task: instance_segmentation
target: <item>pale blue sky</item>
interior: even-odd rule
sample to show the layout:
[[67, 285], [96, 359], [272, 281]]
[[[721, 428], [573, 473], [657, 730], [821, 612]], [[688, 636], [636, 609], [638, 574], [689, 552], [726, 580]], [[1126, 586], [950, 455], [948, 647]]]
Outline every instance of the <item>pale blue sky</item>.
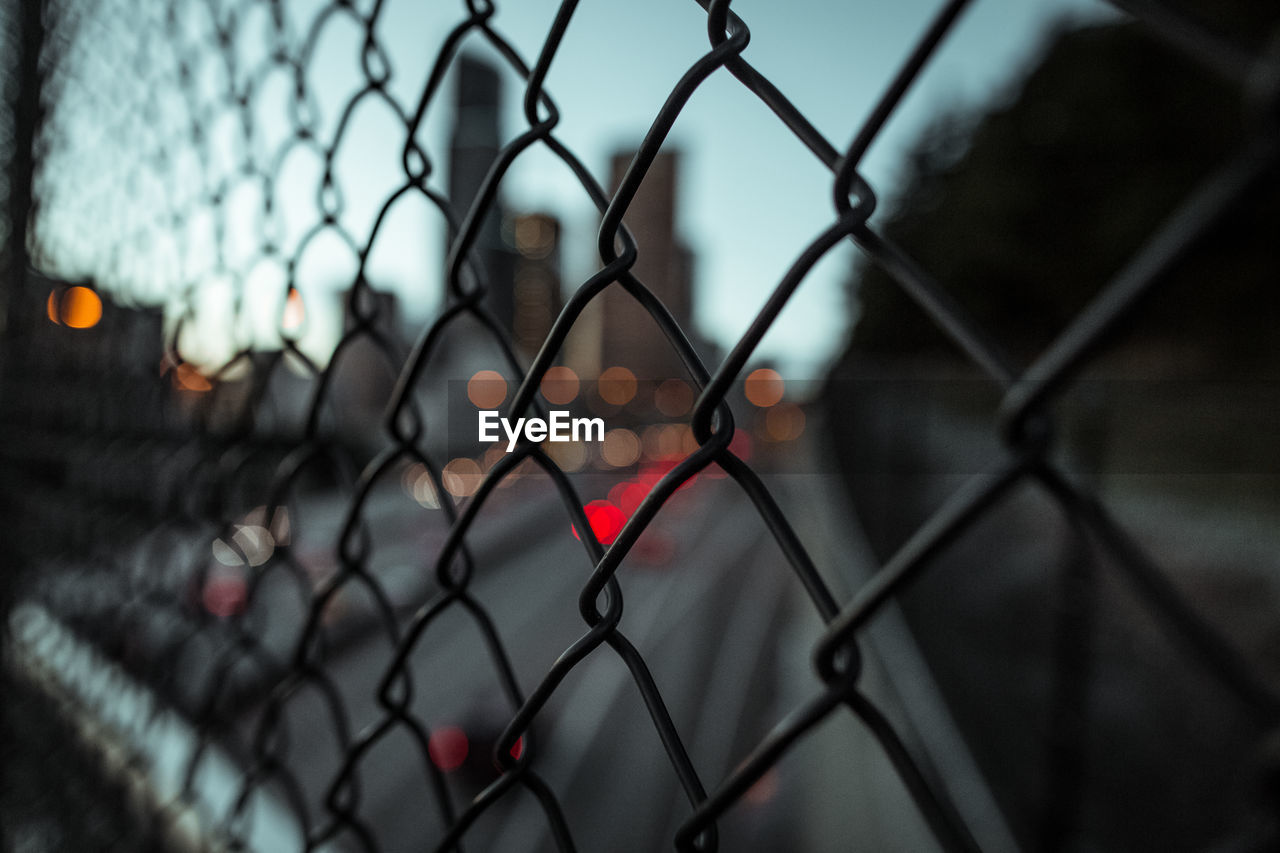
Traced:
[[[244, 91], [253, 69], [266, 68], [271, 27], [265, 4], [242, 17], [236, 29], [237, 80], [228, 80], [203, 3], [180, 7], [185, 34], [169, 51], [194, 65], [197, 114], [205, 117], [209, 142], [203, 152], [176, 144], [170, 173], [148, 173], [156, 151], [189, 133], [188, 103], [167, 62], [154, 61], [151, 78], [119, 79], [106, 50], [88, 50], [80, 73], [82, 109], [69, 94], [67, 112], [100, 117], [101, 103], [118, 103], [128, 132], [116, 138], [110, 128], [68, 134], [72, 143], [51, 178], [71, 189], [46, 209], [63, 226], [49, 231], [59, 263], [78, 273], [103, 275], [104, 256], [122, 267], [115, 280], [143, 300], [174, 299], [180, 282], [192, 288], [200, 317], [180, 344], [189, 358], [213, 366], [249, 341], [272, 344], [286, 279], [284, 265], [318, 217], [317, 191], [324, 161], [290, 135], [292, 72], [280, 65], [254, 84], [249, 152], [257, 170], [271, 175], [282, 256], [263, 259], [263, 181], [243, 176], [243, 116], [230, 106], [230, 90]], [[705, 82], [683, 111], [668, 142], [685, 153], [678, 227], [696, 255], [695, 319], [705, 333], [727, 347], [741, 334], [796, 256], [832, 219], [830, 175], [759, 100], [722, 69]], [[611, 152], [637, 144], [679, 77], [708, 49], [705, 14], [693, 0], [582, 0], [546, 81], [562, 112], [556, 133], [603, 182]], [[865, 2], [738, 0], [732, 5], [753, 30], [745, 56], [784, 92], [838, 148], [846, 145], [941, 3], [937, 0], [869, 0]], [[1043, 43], [1046, 26], [1070, 14], [1081, 20], [1103, 16], [1109, 7], [1090, 0], [974, 0], [862, 163], [864, 173], [883, 199], [892, 199], [897, 168], [906, 149], [934, 116], [958, 107], [987, 103], [1020, 74]], [[364, 244], [379, 206], [403, 183], [404, 124], [383, 102], [367, 98], [356, 109], [336, 149], [333, 172], [344, 203], [338, 221], [357, 243]], [[443, 238], [440, 215], [413, 194], [394, 206], [376, 241], [366, 269], [373, 286], [398, 292], [408, 318], [421, 326], [440, 306]], [[794, 376], [816, 375], [841, 343], [851, 318], [842, 287], [855, 249], [844, 245], [816, 267], [760, 346], [760, 354], [776, 359]], [[546, 210], [565, 223], [565, 286], [577, 286], [595, 270], [596, 212], [563, 166], [539, 145], [521, 155], [502, 184], [507, 203], [515, 210]], [[404, 112], [412, 113], [443, 40], [464, 15], [462, 1], [385, 0], [377, 34], [391, 61], [390, 93]], [[331, 146], [339, 116], [365, 79], [359, 67], [364, 28], [345, 13], [329, 17], [306, 67], [306, 88], [315, 96], [318, 140]], [[336, 293], [350, 285], [357, 260], [335, 235], [326, 233], [299, 254], [296, 283], [308, 299], [309, 329], [303, 345], [323, 360], [339, 333]], [[492, 22], [532, 64], [557, 10], [558, 0], [506, 0]], [[227, 199], [217, 212], [197, 207], [180, 234], [167, 233], [162, 220], [149, 249], [130, 255], [117, 236], [132, 219], [183, 206], [218, 185]], [[452, 79], [448, 79], [418, 134], [437, 166], [431, 184], [444, 191]], [[104, 14], [93, 44], [120, 43], [121, 53], [157, 51], [125, 18]], [[108, 220], [80, 201], [80, 188], [92, 183], [131, 187], [128, 205], [110, 195]], [[509, 140], [523, 129], [521, 80], [508, 72], [503, 134]], [[325, 0], [288, 0], [295, 51]], [[132, 174], [123, 184], [97, 180], [103, 159]], [[131, 100], [154, 100], [153, 121], [138, 122]], [[246, 309], [233, 333], [231, 304], [242, 291]], [[464, 48], [484, 56], [492, 50], [473, 32]]]
[[[755, 97], [723, 70], [702, 84], [675, 126], [670, 142], [685, 152], [685, 180], [680, 201], [680, 229], [697, 254], [696, 320], [708, 335], [727, 345], [743, 330], [796, 255], [831, 220], [830, 175]], [[638, 142], [679, 76], [708, 48], [704, 12], [689, 0], [641, 3], [612, 0], [581, 3], [547, 80], [563, 116], [556, 133], [602, 177], [611, 151]], [[846, 144], [940, 3], [904, 0], [853, 3], [740, 0], [733, 7], [753, 30], [745, 56], [786, 94], [834, 144]], [[890, 195], [903, 150], [935, 114], [966, 104], [984, 102], [1024, 68], [1042, 42], [1045, 26], [1067, 14], [1087, 19], [1105, 13], [1101, 4], [1076, 0], [987, 0], [973, 3], [870, 152], [863, 171], [882, 195]], [[849, 318], [841, 287], [854, 250], [845, 246], [816, 268], [760, 348], [796, 371], [817, 370], [840, 343]], [[540, 149], [523, 154], [504, 184], [508, 202], [518, 209], [548, 209], [562, 216], [569, 230], [566, 279], [577, 284], [593, 271], [595, 212], [556, 160]], [[423, 20], [420, 4], [391, 3], [382, 30], [397, 63], [397, 90], [409, 103], [425, 75], [438, 40], [457, 17], [448, 4]], [[494, 23], [532, 62], [558, 5], [551, 0], [501, 4]], [[512, 135], [524, 127], [514, 75], [507, 90], [505, 134]], [[437, 281], [428, 293], [405, 291], [407, 311], [420, 318], [436, 307]], [[432, 142], [439, 153], [448, 111], [441, 102], [434, 115]], [[439, 241], [429, 241], [422, 247], [436, 264]], [[483, 54], [487, 48], [474, 39], [468, 45]]]

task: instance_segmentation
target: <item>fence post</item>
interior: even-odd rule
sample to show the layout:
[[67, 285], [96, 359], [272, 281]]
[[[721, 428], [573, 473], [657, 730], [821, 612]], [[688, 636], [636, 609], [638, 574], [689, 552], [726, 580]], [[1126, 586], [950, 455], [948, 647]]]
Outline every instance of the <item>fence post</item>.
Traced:
[[3, 327], [7, 338], [20, 331], [24, 316], [21, 304], [24, 299], [29, 265], [27, 234], [32, 211], [35, 162], [34, 146], [41, 115], [41, 82], [39, 62], [45, 36], [43, 0], [20, 0], [10, 8], [14, 16], [13, 41], [16, 55], [13, 71], [16, 81], [10, 106], [13, 124], [13, 150], [9, 165], [8, 215], [10, 226], [5, 254], [4, 284], [6, 292]]

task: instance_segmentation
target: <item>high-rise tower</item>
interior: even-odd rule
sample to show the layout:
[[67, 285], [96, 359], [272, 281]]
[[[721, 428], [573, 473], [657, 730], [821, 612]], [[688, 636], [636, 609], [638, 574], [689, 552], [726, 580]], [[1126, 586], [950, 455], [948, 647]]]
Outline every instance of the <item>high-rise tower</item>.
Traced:
[[[478, 59], [464, 55], [457, 60], [454, 121], [450, 137], [449, 199], [461, 226], [497, 155], [500, 145], [501, 80], [498, 71], [492, 66]], [[488, 288], [485, 304], [508, 334], [512, 333], [514, 312], [513, 280], [515, 255], [502, 239], [504, 208], [498, 198], [488, 208], [473, 246], [471, 256], [480, 267], [478, 271]], [[447, 235], [446, 254], [457, 235], [449, 228]]]
[[514, 217], [512, 230], [518, 255], [514, 268], [514, 297], [513, 342], [520, 353], [531, 360], [540, 349], [563, 305], [561, 289], [560, 224], [555, 217], [545, 213], [531, 213]]
[[[692, 323], [692, 254], [678, 238], [675, 224], [679, 173], [679, 154], [662, 151], [654, 161], [623, 219], [637, 241], [638, 257], [632, 272], [665, 304], [686, 334], [697, 346], [699, 340]], [[687, 376], [682, 363], [651, 317], [620, 285], [614, 284], [603, 295], [601, 341], [601, 369], [616, 365], [625, 366], [641, 379], [661, 379]], [[614, 154], [611, 163], [611, 189], [619, 186], [632, 159], [632, 151]]]

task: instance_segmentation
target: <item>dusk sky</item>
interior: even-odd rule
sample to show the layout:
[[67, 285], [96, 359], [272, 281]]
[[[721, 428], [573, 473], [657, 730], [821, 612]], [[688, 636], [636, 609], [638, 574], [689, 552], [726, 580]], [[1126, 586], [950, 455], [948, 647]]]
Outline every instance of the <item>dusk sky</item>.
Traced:
[[[102, 16], [100, 42], [118, 40], [121, 56], [145, 55], [154, 80], [117, 78], [119, 70], [90, 54], [79, 74], [85, 90], [63, 96], [66, 121], [114, 102], [126, 118], [155, 100], [157, 119], [125, 122], [127, 132], [63, 133], [73, 144], [65, 157], [50, 159], [66, 194], [50, 193], [51, 219], [73, 224], [48, 235], [52, 262], [70, 274], [93, 275], [109, 287], [124, 284], [142, 301], [175, 300], [185, 281], [196, 299], [197, 317], [179, 344], [189, 359], [214, 367], [248, 342], [273, 346], [287, 280], [283, 259], [298, 257], [295, 283], [306, 299], [308, 319], [304, 348], [324, 362], [340, 330], [336, 294], [350, 286], [358, 260], [335, 234], [323, 234], [299, 252], [300, 241], [317, 221], [321, 155], [291, 137], [292, 73], [268, 61], [270, 22], [265, 6], [253, 8], [236, 27], [237, 93], [257, 68], [271, 71], [253, 83], [250, 152], [259, 172], [271, 175], [282, 255], [263, 260], [264, 208], [260, 181], [242, 176], [243, 118], [231, 107], [230, 82], [216, 52], [204, 51], [193, 72], [209, 142], [201, 152], [189, 145], [190, 106], [172, 81], [177, 60], [215, 39], [204, 4], [182, 7], [184, 40], [163, 46], [141, 42], [122, 16]], [[667, 144], [684, 154], [677, 227], [696, 255], [694, 317], [704, 333], [727, 348], [739, 336], [797, 255], [832, 219], [831, 176], [759, 100], [722, 69], [705, 81], [678, 119]], [[611, 153], [637, 144], [680, 76], [708, 49], [705, 12], [691, 0], [635, 3], [581, 2], [546, 81], [563, 117], [556, 133], [604, 183]], [[846, 145], [938, 8], [937, 0], [881, 0], [871, 3], [738, 1], [732, 6], [753, 31], [745, 54], [838, 148]], [[884, 208], [892, 206], [896, 174], [906, 150], [933, 118], [948, 111], [992, 103], [1038, 54], [1048, 27], [1066, 17], [1085, 22], [1114, 12], [1087, 0], [984, 0], [971, 5], [870, 150], [862, 165]], [[383, 101], [367, 97], [356, 107], [334, 156], [334, 174], [343, 201], [339, 222], [357, 244], [364, 244], [379, 207], [405, 182], [400, 163], [406, 125]], [[411, 194], [394, 205], [370, 253], [366, 271], [373, 286], [399, 293], [406, 317], [418, 327], [440, 307], [444, 222], [423, 198]], [[855, 250], [846, 244], [816, 266], [758, 349], [797, 378], [818, 376], [843, 340], [852, 316], [843, 288]], [[548, 211], [563, 220], [564, 287], [577, 287], [597, 268], [594, 246], [598, 215], [559, 160], [538, 145], [521, 155], [502, 184], [506, 202], [513, 211]], [[376, 33], [391, 62], [390, 94], [411, 115], [445, 36], [465, 16], [464, 4], [385, 0]], [[365, 28], [346, 12], [327, 17], [306, 67], [306, 88], [315, 98], [318, 139], [332, 146], [339, 116], [365, 80], [359, 64]], [[532, 65], [559, 5], [554, 0], [499, 3], [493, 23]], [[142, 251], [125, 250], [128, 220], [191, 207], [190, 200], [222, 182], [226, 203], [188, 216], [181, 234], [161, 223]], [[418, 135], [435, 163], [431, 186], [446, 191], [452, 78], [440, 90]], [[94, 170], [107, 163], [136, 163], [127, 206], [108, 198], [108, 221], [80, 201], [80, 188], [95, 181]], [[507, 72], [502, 136], [510, 140], [524, 128], [520, 78]], [[296, 0], [285, 5], [295, 55], [324, 2]], [[473, 32], [463, 50], [496, 59], [494, 51]], [[169, 172], [146, 173], [166, 145], [173, 154]], [[230, 322], [236, 292], [245, 295], [239, 325]], [[111, 264], [124, 264], [125, 274], [103, 274]]]
[[[740, 334], [801, 249], [831, 220], [830, 175], [761, 103], [724, 70], [707, 80], [679, 118], [669, 142], [685, 154], [679, 228], [697, 254], [695, 319], [710, 336], [726, 345]], [[628, 3], [581, 3], [547, 80], [563, 117], [555, 133], [603, 178], [612, 150], [637, 143], [681, 74], [708, 48], [704, 13], [694, 2]], [[925, 1], [781, 4], [764, 0], [742, 0], [732, 6], [753, 31], [745, 57], [769, 77], [835, 145], [845, 146], [940, 3]], [[1023, 69], [1042, 43], [1046, 26], [1069, 15], [1083, 21], [1106, 13], [1100, 4], [1070, 0], [990, 0], [973, 4], [867, 156], [863, 170], [884, 201], [892, 198], [895, 173], [905, 148], [937, 113], [987, 101]], [[855, 250], [850, 245], [832, 253], [813, 273], [762, 344], [761, 351], [800, 373], [819, 370], [841, 341], [850, 317], [841, 286]], [[539, 147], [523, 154], [504, 183], [507, 201], [516, 209], [545, 209], [560, 215], [567, 226], [566, 282], [578, 284], [594, 270], [595, 211], [561, 165]], [[458, 17], [450, 4], [390, 3], [382, 30], [396, 61], [396, 94], [412, 104], [442, 36]], [[494, 26], [509, 36], [529, 61], [535, 59], [558, 4], [549, 0], [500, 4]], [[507, 82], [504, 137], [524, 129], [519, 81], [513, 74]], [[426, 294], [405, 287], [406, 312], [421, 318], [437, 306], [438, 283], [433, 278]], [[448, 109], [436, 104], [431, 150], [443, 153]], [[428, 270], [438, 268], [439, 238], [421, 244]], [[483, 56], [488, 48], [473, 37], [467, 46]]]

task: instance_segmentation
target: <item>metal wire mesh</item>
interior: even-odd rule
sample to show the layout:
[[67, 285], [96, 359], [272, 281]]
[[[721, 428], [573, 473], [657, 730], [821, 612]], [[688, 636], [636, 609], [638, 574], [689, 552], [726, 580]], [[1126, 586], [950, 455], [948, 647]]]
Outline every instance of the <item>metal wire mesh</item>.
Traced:
[[[503, 34], [496, 4], [468, 0], [412, 103], [391, 94], [395, 71], [378, 29], [383, 3], [329, 2], [303, 12], [276, 0], [143, 4], [22, 3], [10, 16], [43, 21], [39, 64], [10, 74], [14, 99], [36, 86], [43, 116], [20, 110], [15, 150], [31, 142], [34, 202], [9, 187], [10, 218], [28, 238], [10, 241], [8, 330], [5, 381], [9, 516], [23, 533], [12, 559], [41, 571], [20, 589], [28, 606], [14, 626], [18, 646], [59, 648], [54, 618], [189, 716], [199, 741], [180, 764], [173, 799], [153, 814], [147, 837], [170, 839], [195, 808], [205, 840], [250, 845], [254, 794], [270, 789], [297, 820], [304, 849], [342, 843], [370, 851], [384, 847], [360, 781], [391, 738], [422, 768], [412, 808], [438, 850], [460, 849], [473, 825], [516, 789], [533, 796], [556, 848], [575, 849], [560, 794], [539, 774], [543, 750], [570, 746], [536, 741], [537, 722], [587, 656], [604, 647], [624, 665], [686, 799], [673, 838], [652, 838], [653, 848], [716, 849], [718, 823], [768, 771], [833, 714], [852, 714], [880, 744], [942, 848], [973, 850], [979, 845], [945, 788], [865, 690], [859, 639], [866, 626], [947, 547], [1022, 483], [1041, 488], [1088, 539], [1109, 554], [1201, 664], [1273, 727], [1280, 715], [1277, 691], [1189, 604], [1099, 501], [1050, 461], [1053, 402], [1178, 260], [1274, 167], [1280, 147], [1276, 58], [1245, 56], [1155, 4], [1120, 4], [1258, 103], [1250, 140], [1192, 193], [1036, 360], [1015, 365], [922, 267], [871, 224], [877, 196], [858, 171], [864, 156], [968, 3], [949, 1], [930, 19], [851, 143], [839, 148], [743, 57], [751, 31], [726, 2], [704, 2], [709, 48], [678, 80], [613, 193], [556, 135], [560, 115], [544, 81], [572, 27], [578, 2], [562, 2], [536, 57], [523, 57]], [[727, 396], [768, 330], [819, 260], [847, 239], [882, 269], [1000, 390], [1004, 462], [969, 480], [848, 600], [838, 600], [762, 478], [729, 447], [735, 424]], [[525, 442], [490, 468], [468, 502], [441, 501], [449, 531], [428, 567], [437, 589], [425, 604], [406, 613], [373, 566], [372, 500], [408, 463], [423, 466], [436, 496], [447, 493], [441, 458], [425, 436], [434, 363], [453, 329], [490, 344], [520, 382], [505, 411], [512, 416], [542, 410], [536, 393], [584, 310], [607, 289], [623, 290], [652, 317], [699, 391], [688, 421], [698, 446], [659, 480], [608, 546], [597, 540], [577, 487], [541, 446]], [[713, 465], [723, 469], [746, 496], [826, 630], [814, 647], [810, 697], [784, 715], [722, 778], [699, 773], [645, 658], [623, 630], [619, 567], [680, 486]], [[765, 104], [831, 174], [831, 223], [805, 247], [725, 359], [705, 364], [672, 313], [632, 271], [644, 252], [622, 221], [684, 106], [711, 74], [730, 75]], [[577, 286], [527, 370], [486, 302], [489, 276], [474, 247], [513, 161], [535, 148], [559, 159], [600, 212], [599, 271]], [[486, 569], [470, 535], [504, 481], [535, 465], [545, 473], [587, 553], [577, 599], [581, 635], [532, 678], [520, 674], [476, 580]], [[501, 148], [476, 198], [464, 211], [429, 184], [436, 161], [421, 132], [465, 39], [486, 44], [523, 82], [524, 128]], [[460, 799], [431, 755], [433, 732], [418, 703], [433, 688], [410, 674], [433, 626], [466, 623], [508, 705], [493, 751], [502, 771], [469, 800]], [[450, 226], [446, 303], [408, 352], [400, 352], [368, 267], [389, 212], [408, 196], [427, 202]], [[384, 200], [369, 233], [350, 228], [335, 163], [368, 104], [389, 112], [403, 138], [399, 188]], [[310, 244], [336, 239], [356, 261], [345, 295], [349, 321], [327, 366], [299, 346], [296, 281]], [[378, 455], [366, 463], [331, 430], [333, 378], [347, 353], [364, 346], [398, 376], [382, 417]], [[363, 680], [377, 700], [372, 721], [353, 721], [327, 658], [343, 640], [328, 614], [351, 596], [365, 602], [367, 628], [390, 648], [388, 662]], [[51, 344], [43, 318], [45, 294], [88, 280], [134, 309], [91, 346]], [[319, 578], [289, 543], [304, 534], [306, 516], [284, 512], [313, 480], [336, 483], [344, 495], [332, 569]], [[352, 29], [362, 42], [355, 84], [334, 115], [320, 116], [315, 65], [319, 43], [338, 28]], [[335, 760], [324, 779], [291, 747], [290, 712], [313, 702]], [[183, 337], [212, 313], [235, 341], [214, 369], [196, 373], [180, 351]], [[319, 166], [308, 219], [300, 227], [276, 197], [283, 173], [301, 151]], [[234, 795], [212, 806], [198, 795], [216, 745], [235, 756]], [[306, 373], [311, 396], [294, 424], [272, 408], [286, 371]], [[278, 547], [259, 563], [239, 533], [253, 508]], [[218, 604], [226, 570], [209, 560], [210, 548], [226, 548], [246, 589], [225, 608]], [[275, 346], [264, 345], [258, 294], [272, 293]], [[273, 611], [290, 606], [302, 615], [287, 637], [272, 633]], [[209, 383], [197, 406], [175, 406], [174, 387]], [[260, 122], [260, 100], [273, 98], [277, 127]], [[128, 723], [144, 733], [160, 718], [154, 709]], [[164, 327], [164, 351], [136, 345]], [[25, 270], [27, 245], [41, 278]], [[289, 594], [263, 593], [283, 578]]]

